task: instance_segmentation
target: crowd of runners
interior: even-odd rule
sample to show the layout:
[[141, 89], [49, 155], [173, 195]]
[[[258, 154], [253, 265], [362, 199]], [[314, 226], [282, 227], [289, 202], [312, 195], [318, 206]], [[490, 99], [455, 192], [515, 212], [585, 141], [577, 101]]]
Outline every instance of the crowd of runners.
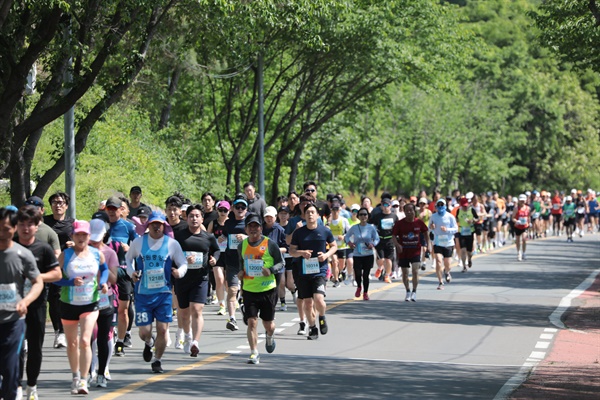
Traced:
[[[275, 311], [287, 311], [286, 298], [296, 305], [300, 321], [297, 333], [312, 341], [328, 333], [325, 297], [328, 286], [332, 290], [343, 284], [356, 286], [355, 297], [369, 300], [369, 281], [378, 279], [387, 283], [401, 279], [406, 290], [405, 302], [416, 302], [420, 269], [435, 268], [438, 291], [452, 281], [451, 264], [455, 258], [463, 274], [473, 267], [473, 255], [515, 242], [517, 260], [526, 260], [526, 241], [552, 235], [565, 236], [567, 241], [598, 231], [599, 206], [594, 190], [573, 190], [569, 193], [538, 191], [503, 197], [496, 192], [462, 194], [457, 190], [445, 198], [438, 192], [405, 197], [383, 193], [377, 202], [363, 196], [359, 203], [347, 205], [342, 194], [330, 194], [320, 200], [315, 182], [304, 183], [302, 192], [277, 197], [277, 204], [267, 205], [250, 181], [244, 185], [244, 192], [223, 200], [207, 191], [196, 204], [177, 192], [158, 207], [143, 204], [141, 187], [132, 186], [128, 198], [115, 195], [100, 203], [91, 220], [76, 220], [67, 216], [70, 199], [66, 193], [57, 192], [48, 197], [49, 213], [42, 198], [30, 197], [22, 208], [11, 206], [0, 208], [0, 399], [38, 399], [37, 379], [40, 375], [47, 311], [55, 333], [53, 348], [65, 348], [72, 374], [70, 394], [89, 394], [89, 386], [107, 388], [111, 358], [124, 356], [131, 344], [131, 332], [134, 322], [144, 344], [143, 357], [154, 373], [163, 373], [161, 358], [170, 345], [194, 358], [199, 355], [205, 305], [216, 304], [217, 314], [224, 316], [223, 330], [238, 331], [238, 315], [242, 317], [251, 351], [248, 364], [260, 363], [258, 318], [265, 330], [265, 350], [271, 354], [275, 349]], [[178, 327], [174, 339], [168, 332], [175, 313]]]

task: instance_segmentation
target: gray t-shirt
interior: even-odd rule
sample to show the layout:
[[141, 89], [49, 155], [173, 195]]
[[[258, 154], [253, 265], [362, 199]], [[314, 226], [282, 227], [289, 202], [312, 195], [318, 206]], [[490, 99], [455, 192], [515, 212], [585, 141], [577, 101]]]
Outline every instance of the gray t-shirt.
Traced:
[[16, 311], [16, 305], [25, 297], [24, 293], [25, 281], [35, 279], [40, 273], [37, 267], [35, 258], [31, 251], [17, 243], [13, 243], [11, 247], [0, 252], [0, 324], [16, 321], [21, 318]]

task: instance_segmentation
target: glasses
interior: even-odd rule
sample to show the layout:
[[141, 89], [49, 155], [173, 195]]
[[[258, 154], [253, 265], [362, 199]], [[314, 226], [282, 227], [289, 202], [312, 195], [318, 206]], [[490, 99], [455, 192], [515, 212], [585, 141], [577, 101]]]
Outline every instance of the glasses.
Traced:
[[245, 210], [247, 207], [244, 205], [236, 205], [234, 208], [237, 210]]
[[439, 203], [435, 205], [438, 207], [442, 207], [446, 205], [443, 203]]
[[312, 193], [316, 192], [316, 189], [306, 189], [305, 193], [306, 192], [308, 192]]
[[358, 213], [358, 210], [352, 210], [352, 213]]
[[66, 204], [64, 201], [53, 201], [51, 204], [55, 206], [62, 206]]
[[359, 218], [361, 216], [368, 216], [368, 214], [366, 213], [358, 213]]
[[220, 208], [219, 210], [218, 208], [218, 212], [223, 213], [227, 213], [228, 211], [228, 210], [224, 208]]
[[393, 205], [392, 208], [399, 208], [399, 205]]
[[389, 207], [390, 205], [390, 203], [382, 203], [382, 206], [385, 207]]

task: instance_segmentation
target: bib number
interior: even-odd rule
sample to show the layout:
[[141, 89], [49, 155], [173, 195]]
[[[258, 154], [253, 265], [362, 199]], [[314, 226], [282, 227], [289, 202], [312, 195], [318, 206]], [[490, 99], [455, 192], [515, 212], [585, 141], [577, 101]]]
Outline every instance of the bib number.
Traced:
[[263, 260], [257, 259], [246, 259], [245, 261], [244, 259], [245, 267], [245, 274], [251, 277], [258, 277], [263, 276], [262, 271], [264, 264]]
[[225, 236], [220, 236], [217, 240], [220, 251], [223, 252], [227, 250], [228, 243], [227, 238], [223, 237]]
[[522, 217], [518, 219], [519, 225], [523, 225], [521, 226], [527, 225], [527, 219], [528, 218]]
[[110, 308], [112, 305], [112, 300], [114, 296], [114, 295], [107, 292], [106, 294], [102, 293], [100, 293], [99, 302], [99, 309], [102, 310]]
[[314, 258], [306, 259], [303, 258], [303, 274], [305, 275], [312, 274], [316, 274], [320, 272], [320, 264], [317, 257]]
[[381, 226], [382, 230], [390, 230], [393, 228], [394, 220], [391, 218], [381, 219]]
[[84, 280], [84, 284], [81, 286], [75, 286], [71, 289], [73, 294], [72, 299], [74, 304], [86, 304], [91, 303], [94, 293], [94, 283], [93, 278], [89, 281]]
[[463, 236], [467, 236], [471, 235], [471, 228], [469, 227], [462, 227], [461, 230], [461, 235]]
[[200, 252], [201, 253], [195, 252], [185, 252], [186, 258], [189, 256], [194, 256], [194, 262], [190, 263], [188, 261], [188, 269], [199, 269], [203, 268], [204, 264], [204, 254]]
[[229, 250], [237, 250], [238, 247], [240, 243], [241, 242], [237, 240], [237, 234], [230, 234], [228, 237], [228, 246]]
[[144, 271], [144, 274], [146, 278], [146, 289], [159, 289], [165, 286], [164, 269], [149, 269]]
[[17, 299], [16, 283], [10, 283], [8, 284], [0, 284], [0, 310], [9, 311], [16, 311]]

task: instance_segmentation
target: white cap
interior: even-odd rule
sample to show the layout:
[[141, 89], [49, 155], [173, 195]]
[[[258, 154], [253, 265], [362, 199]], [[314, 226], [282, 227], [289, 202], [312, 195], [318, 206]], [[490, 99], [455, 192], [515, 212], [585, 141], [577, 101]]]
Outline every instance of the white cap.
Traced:
[[464, 196], [469, 200], [470, 200], [474, 197], [474, 193], [473, 192], [469, 192]]
[[355, 203], [351, 205], [351, 209], [352, 211], [354, 210], [358, 210], [356, 211], [360, 210], [360, 206], [357, 204]]
[[531, 194], [531, 192], [530, 191], [526, 191], [525, 194], [526, 196], [530, 196]]
[[183, 204], [181, 208], [182, 211], [187, 211], [187, 209], [191, 206], [188, 204]]
[[577, 190], [576, 189], [572, 189], [571, 192], [572, 193], [577, 193]]
[[518, 200], [521, 201], [526, 201], [527, 199], [527, 195], [525, 194], [521, 194], [520, 196], [519, 194]]
[[392, 200], [391, 204], [392, 206], [397, 205], [399, 205], [399, 201], [397, 200]]
[[570, 196], [566, 196], [565, 200], [568, 201], [572, 201], [572, 197]]
[[90, 221], [90, 240], [96, 242], [102, 241], [107, 231], [106, 223], [101, 219], [94, 219]]
[[277, 210], [272, 206], [267, 206], [265, 210], [264, 217], [269, 216], [276, 217], [277, 215]]

